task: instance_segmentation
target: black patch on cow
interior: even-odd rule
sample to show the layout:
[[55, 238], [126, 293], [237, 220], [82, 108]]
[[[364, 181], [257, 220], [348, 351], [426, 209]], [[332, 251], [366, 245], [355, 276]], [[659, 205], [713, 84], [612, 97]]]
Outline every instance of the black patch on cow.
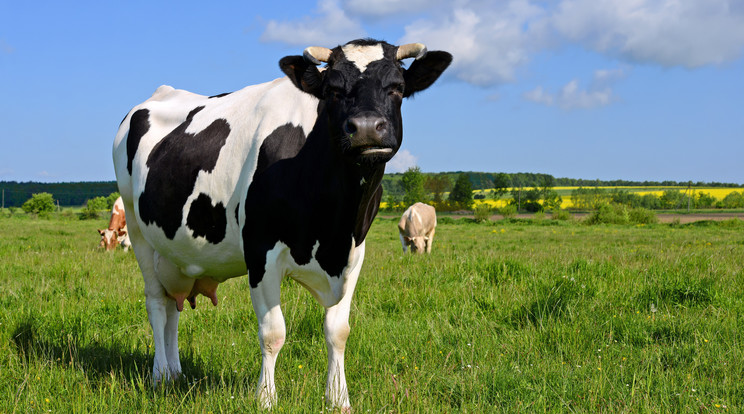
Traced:
[[235, 211], [235, 219], [237, 224], [239, 225], [239, 214], [240, 204], [239, 202], [236, 206]]
[[227, 219], [225, 206], [220, 202], [213, 206], [211, 198], [206, 194], [200, 193], [196, 200], [192, 201], [189, 211], [186, 224], [192, 230], [195, 237], [205, 237], [209, 243], [217, 244], [225, 238], [226, 233]]
[[130, 176], [132, 175], [132, 164], [138, 148], [141, 138], [148, 132], [150, 127], [149, 116], [149, 109], [141, 109], [133, 113], [130, 119], [130, 126], [126, 144], [127, 150], [127, 169]]
[[226, 93], [219, 94], [217, 95], [209, 96], [208, 99], [219, 98], [226, 96], [231, 94], [233, 92], [228, 92]]
[[[329, 138], [325, 113], [321, 115], [313, 130], [295, 156], [281, 158], [293, 152], [285, 149], [299, 146], [301, 129], [287, 125], [279, 128], [262, 144], [263, 161], [254, 176], [245, 201], [245, 224], [242, 230], [245, 257], [251, 286], [255, 288], [263, 278], [266, 266], [266, 253], [280, 241], [289, 247], [292, 258], [299, 265], [308, 264], [313, 257], [313, 249], [318, 242], [318, 248], [315, 257], [323, 270], [331, 276], [339, 277], [348, 263], [353, 237], [357, 246], [363, 242], [372, 220], [377, 211], [381, 189], [379, 185], [384, 171], [384, 164], [376, 166], [373, 171], [342, 158]], [[360, 186], [363, 177], [366, 183]]]
[[[154, 147], [147, 160], [149, 170], [144, 192], [139, 199], [139, 208], [140, 216], [145, 224], [155, 224], [161, 228], [169, 239], [173, 239], [182, 222], [184, 206], [188, 198], [192, 194], [197, 177], [200, 171], [210, 172], [214, 169], [220, 152], [230, 132], [230, 127], [226, 119], [217, 119], [204, 129], [196, 134], [186, 132], [196, 114], [205, 107], [200, 106], [190, 112], [185, 121], [165, 137]], [[226, 219], [219, 222], [224, 223]]]
[[289, 123], [276, 129], [264, 139], [259, 152], [256, 171], [254, 172], [254, 176], [260, 174], [276, 162], [280, 160], [295, 157], [299, 152], [306, 140], [302, 127], [293, 125]]

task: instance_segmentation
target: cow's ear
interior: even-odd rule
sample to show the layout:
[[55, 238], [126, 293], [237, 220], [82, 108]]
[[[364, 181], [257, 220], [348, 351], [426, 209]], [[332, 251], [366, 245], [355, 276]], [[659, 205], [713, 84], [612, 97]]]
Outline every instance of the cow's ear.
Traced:
[[423, 57], [415, 60], [411, 65], [404, 73], [405, 87], [403, 97], [409, 97], [416, 93], [425, 89], [432, 85], [450, 64], [452, 60], [452, 54], [442, 51], [430, 51]]
[[125, 236], [127, 234], [127, 230], [121, 229], [118, 232], [118, 236]]
[[280, 60], [279, 64], [281, 69], [295, 85], [301, 90], [322, 99], [322, 75], [314, 63], [307, 61], [303, 56], [286, 56]]
[[98, 231], [100, 235], [103, 235], [104, 234], [104, 230], [100, 229], [96, 230]]

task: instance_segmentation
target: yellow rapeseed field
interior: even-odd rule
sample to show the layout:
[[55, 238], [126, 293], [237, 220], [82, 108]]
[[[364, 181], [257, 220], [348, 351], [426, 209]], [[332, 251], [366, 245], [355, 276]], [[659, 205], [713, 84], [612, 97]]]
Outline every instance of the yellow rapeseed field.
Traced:
[[[673, 186], [655, 186], [651, 187], [637, 186], [617, 186], [613, 187], [598, 187], [609, 192], [618, 189], [626, 190], [639, 195], [652, 194], [657, 196], [661, 196], [665, 190], [677, 190], [681, 192], [688, 191], [687, 187]], [[492, 195], [493, 189], [486, 189], [484, 190], [474, 190], [473, 195], [485, 195], [486, 199], [475, 199], [475, 205], [486, 204], [492, 208], [503, 208], [511, 199], [511, 195], [507, 194], [504, 199], [494, 200]], [[698, 187], [688, 190], [695, 196], [700, 193], [705, 193], [709, 194], [718, 200], [723, 200], [730, 193], [734, 191], [744, 192], [744, 188]], [[571, 192], [579, 188], [576, 186], [562, 186], [553, 188], [562, 196], [562, 201], [561, 208], [565, 209], [573, 207]], [[381, 202], [380, 208], [386, 208], [387, 202]], [[527, 191], [533, 188], [525, 187], [522, 191]], [[443, 196], [444, 200], [449, 196], [446, 192]]]
[[[627, 190], [638, 195], [651, 194], [661, 196], [665, 190], [677, 190], [684, 193], [688, 187], [670, 186], [656, 186], [652, 187], [636, 186], [616, 186], [614, 187], [598, 187], [607, 191], [611, 191], [617, 189]], [[695, 196], [700, 193], [705, 193], [709, 194], [718, 200], [722, 200], [730, 193], [734, 191], [744, 192], [743, 188], [728, 188], [714, 187], [708, 188], [702, 187], [700, 188], [694, 188], [690, 189], [691, 194]], [[473, 194], [486, 193], [486, 199], [476, 200], [476, 205], [481, 204], [487, 204], [493, 208], [500, 208], [506, 205], [508, 200], [503, 199], [497, 200], [490, 199], [492, 190], [489, 189], [485, 190], [475, 190]], [[553, 187], [561, 195], [562, 199], [561, 208], [565, 209], [573, 207], [572, 199], [570, 193], [580, 187], [574, 186]], [[524, 188], [525, 192], [532, 188]]]

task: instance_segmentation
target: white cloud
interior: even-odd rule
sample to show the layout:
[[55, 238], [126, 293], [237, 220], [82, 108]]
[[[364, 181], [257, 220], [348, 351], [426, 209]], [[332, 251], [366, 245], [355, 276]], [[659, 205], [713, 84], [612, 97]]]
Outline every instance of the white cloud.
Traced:
[[564, 109], [589, 109], [608, 105], [611, 101], [612, 97], [612, 89], [606, 88], [599, 90], [583, 90], [579, 88], [579, 84], [577, 80], [573, 80], [562, 88], [557, 97], [557, 102], [560, 107]]
[[594, 75], [594, 82], [597, 84], [601, 84], [612, 83], [627, 76], [628, 69], [618, 68], [619, 69], [601, 70], [597, 70]]
[[538, 87], [531, 91], [529, 91], [524, 94], [524, 98], [530, 101], [542, 104], [549, 106], [552, 106], [555, 100], [554, 96], [544, 91], [542, 87], [538, 85]]
[[556, 105], [563, 109], [589, 109], [606, 106], [612, 103], [615, 99], [611, 86], [614, 82], [625, 77], [627, 71], [623, 69], [615, 69], [611, 70], [599, 70], [594, 73], [594, 77], [588, 89], [581, 89], [578, 79], [572, 80], [565, 85], [557, 93], [549, 93], [540, 86], [523, 94], [524, 99], [548, 106], [552, 106]]
[[507, 2], [455, 2], [457, 6], [434, 19], [420, 19], [405, 27], [405, 34], [399, 43], [420, 42], [426, 43], [430, 50], [439, 49], [451, 52], [454, 58], [449, 73], [462, 80], [480, 86], [487, 86], [514, 81], [517, 69], [528, 62], [530, 54], [541, 41], [544, 27], [540, 22], [544, 14], [544, 10], [531, 4], [528, 0], [512, 0]]
[[318, 17], [307, 17], [298, 22], [281, 22], [273, 20], [268, 22], [265, 30], [261, 36], [261, 41], [268, 42], [279, 42], [291, 45], [307, 46], [312, 45], [331, 47], [339, 44], [343, 44], [352, 39], [365, 37], [366, 33], [360, 21], [351, 18], [339, 6], [336, 0], [320, 0], [318, 6]]
[[435, 5], [441, 3], [441, 0], [342, 0], [343, 6], [350, 14], [367, 17], [378, 18], [399, 14], [416, 12], [421, 10], [430, 9]]
[[404, 15], [410, 20], [399, 43], [423, 42], [432, 50], [445, 50], [453, 53], [454, 61], [444, 76], [454, 77], [474, 85], [488, 87], [517, 81], [520, 72], [536, 53], [566, 45], [576, 45], [626, 62], [695, 68], [700, 66], [720, 64], [738, 59], [744, 51], [744, 1], [738, 0], [470, 0], [444, 1], [440, 0], [319, 0], [316, 13], [297, 21], [269, 21], [260, 39], [304, 46], [314, 44], [331, 46], [368, 35], [365, 29], [384, 19]]
[[412, 154], [407, 150], [403, 149], [403, 150], [398, 151], [396, 155], [387, 163], [386, 168], [386, 172], [393, 173], [400, 173], [404, 172], [409, 168], [417, 165], [418, 158]]
[[744, 49], [744, 8], [738, 0], [562, 0], [551, 20], [552, 27], [569, 41], [576, 42], [597, 52], [615, 55], [627, 61], [672, 66], [696, 67], [713, 64], [718, 64], [737, 59]]

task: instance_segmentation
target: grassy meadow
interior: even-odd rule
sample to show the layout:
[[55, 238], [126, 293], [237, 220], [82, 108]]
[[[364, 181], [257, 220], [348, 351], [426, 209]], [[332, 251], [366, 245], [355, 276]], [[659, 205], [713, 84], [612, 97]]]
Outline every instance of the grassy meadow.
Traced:
[[[683, 225], [585, 225], [575, 221], [515, 220], [475, 224], [464, 219], [439, 225], [431, 256], [402, 255], [394, 219], [377, 218], [368, 237], [367, 256], [353, 304], [345, 367], [354, 412], [473, 412], [576, 412], [589, 413], [744, 412], [744, 223], [739, 219]], [[181, 316], [180, 340], [185, 379], [153, 391], [149, 377], [153, 355], [139, 271], [133, 253], [99, 251], [97, 228], [106, 227], [105, 219], [84, 221], [70, 218], [32, 219], [21, 215], [0, 219], [0, 412], [167, 412], [205, 413], [258, 411], [254, 395], [261, 359], [246, 277], [221, 284], [217, 309], [200, 296], [196, 310], [186, 309]], [[277, 363], [278, 412], [323, 412], [326, 360], [321, 308], [299, 284], [286, 280], [281, 297], [289, 335]]]

